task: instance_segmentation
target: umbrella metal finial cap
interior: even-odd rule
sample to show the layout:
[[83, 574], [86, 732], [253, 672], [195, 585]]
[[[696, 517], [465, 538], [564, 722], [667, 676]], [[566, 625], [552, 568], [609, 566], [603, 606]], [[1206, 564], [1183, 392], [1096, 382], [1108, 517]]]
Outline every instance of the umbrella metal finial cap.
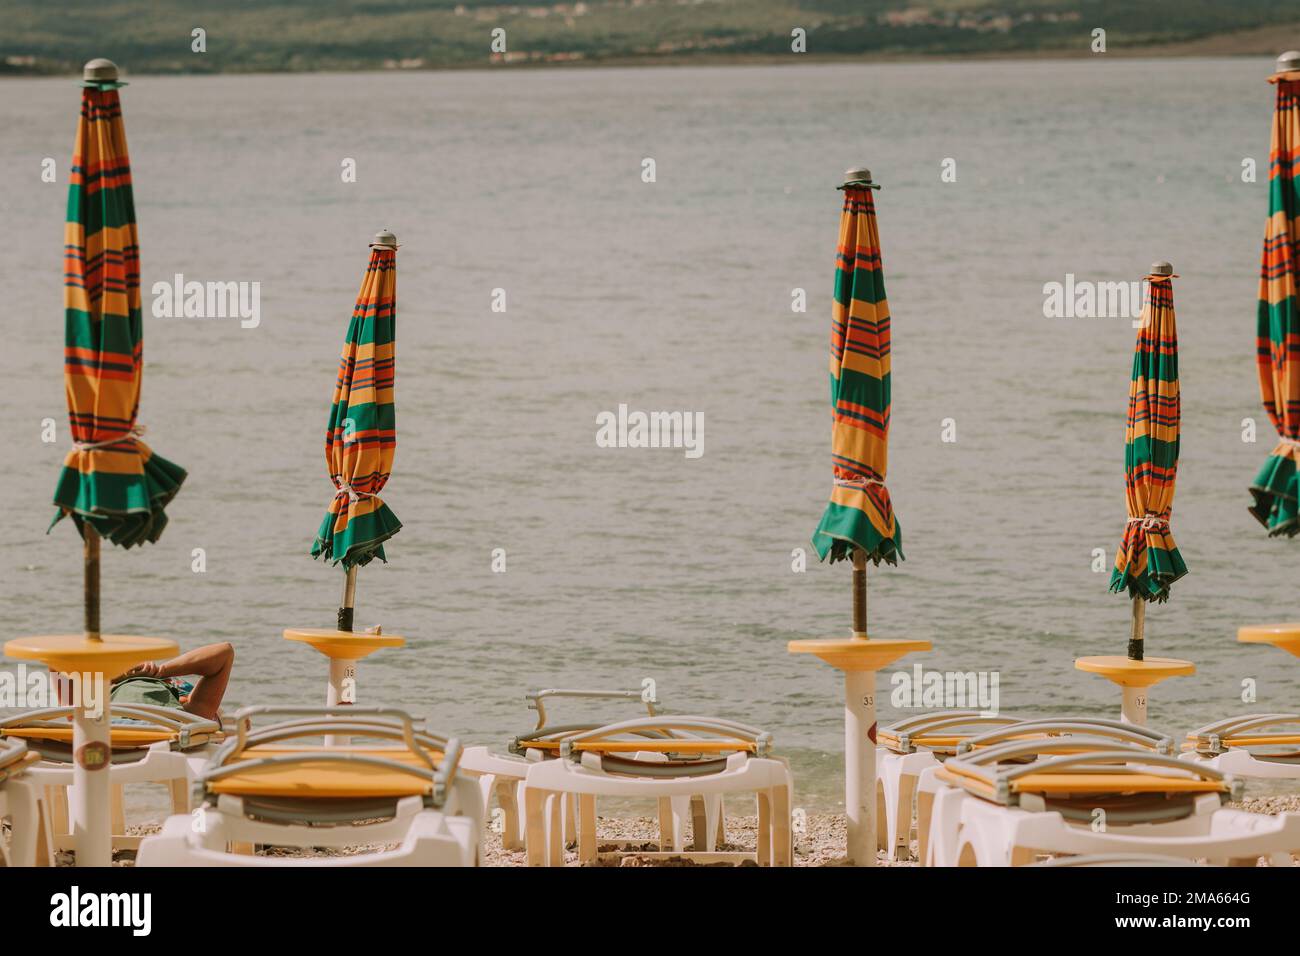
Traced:
[[89, 61], [83, 67], [83, 81], [88, 82], [116, 82], [119, 78], [118, 66], [110, 60], [105, 58], [97, 58]]
[[846, 170], [844, 174], [844, 184], [864, 183], [868, 184], [872, 182], [872, 178], [871, 169], [864, 167], [857, 167]]
[[1276, 64], [1276, 72], [1280, 74], [1283, 73], [1300, 71], [1300, 51], [1294, 50], [1283, 52], [1277, 59]]
[[398, 245], [395, 234], [387, 230], [383, 230], [376, 233], [370, 245], [371, 248], [378, 248], [396, 250]]
[[1173, 268], [1171, 263], [1167, 261], [1157, 261], [1152, 263], [1149, 274], [1156, 276], [1173, 276]]

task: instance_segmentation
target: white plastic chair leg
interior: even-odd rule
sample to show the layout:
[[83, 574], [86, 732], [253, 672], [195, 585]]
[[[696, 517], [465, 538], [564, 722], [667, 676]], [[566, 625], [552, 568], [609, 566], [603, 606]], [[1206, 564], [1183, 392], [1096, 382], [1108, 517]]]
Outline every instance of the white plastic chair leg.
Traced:
[[527, 788], [525, 792], [525, 816], [527, 863], [529, 867], [544, 866], [547, 862], [546, 850], [548, 843], [547, 831], [548, 793], [534, 788]]
[[787, 786], [779, 786], [772, 789], [772, 867], [788, 867], [792, 865], [793, 845], [791, 819], [792, 790]]
[[927, 866], [956, 866], [960, 851], [959, 840], [961, 829], [961, 809], [966, 794], [954, 788], [943, 787], [934, 792], [929, 833]]
[[573, 794], [567, 794], [562, 801], [563, 843], [566, 847], [575, 846], [578, 839], [578, 818], [577, 797]]
[[894, 807], [889, 820], [889, 845], [886, 849], [890, 860], [907, 860], [910, 856], [910, 846], [913, 802], [916, 792], [917, 776], [909, 773], [900, 773], [894, 793]]
[[685, 821], [690, 815], [690, 796], [674, 796], [669, 798], [670, 802], [673, 823], [672, 844], [670, 849], [674, 852], [683, 852], [685, 848]]
[[13, 779], [7, 783], [1, 804], [5, 805], [13, 824], [10, 837], [10, 846], [7, 854], [0, 847], [0, 863], [7, 857], [10, 865], [17, 867], [31, 867], [39, 865], [53, 865], [53, 849], [48, 808], [43, 797], [43, 787], [29, 780]]
[[524, 843], [523, 821], [520, 816], [520, 809], [522, 805], [522, 782], [498, 778], [494, 778], [491, 785], [495, 792], [497, 801], [502, 817], [501, 837], [503, 849], [512, 850], [522, 849]]
[[721, 841], [723, 812], [724, 812], [723, 799], [722, 794], [705, 794], [703, 798], [707, 836], [707, 850], [711, 852], [716, 851]]
[[596, 796], [591, 794], [583, 794], [578, 797], [578, 849], [580, 862], [586, 864], [595, 862], [598, 855]]
[[547, 798], [548, 806], [547, 820], [548, 824], [547, 842], [548, 866], [562, 867], [564, 863], [565, 837], [565, 814], [569, 795], [558, 793], [550, 793]]

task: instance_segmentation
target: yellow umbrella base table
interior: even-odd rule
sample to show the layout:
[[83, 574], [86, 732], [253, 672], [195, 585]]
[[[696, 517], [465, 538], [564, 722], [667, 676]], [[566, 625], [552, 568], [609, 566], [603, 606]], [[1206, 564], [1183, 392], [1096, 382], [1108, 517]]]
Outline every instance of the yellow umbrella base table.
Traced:
[[[330, 659], [326, 703], [328, 707], [356, 703], [356, 662], [380, 649], [404, 646], [405, 637], [377, 633], [353, 632], [328, 629], [297, 628], [283, 630], [284, 639], [307, 644]], [[330, 745], [344, 745], [347, 741], [340, 737], [326, 737], [326, 743]]]
[[1244, 643], [1258, 643], [1271, 644], [1300, 658], [1300, 623], [1273, 624], [1246, 626], [1238, 630], [1238, 641]]
[[892, 639], [872, 639], [855, 637], [844, 639], [796, 640], [788, 643], [789, 653], [811, 654], [844, 672], [845, 754], [845, 811], [847, 823], [847, 857], [857, 866], [875, 866], [877, 845], [876, 750], [877, 711], [875, 697], [877, 671], [910, 653], [931, 650], [930, 642], [922, 640]]
[[68, 674], [99, 674], [108, 682], [143, 662], [175, 656], [179, 649], [175, 642], [164, 638], [126, 635], [103, 635], [97, 639], [78, 634], [20, 637], [5, 643], [5, 654], [11, 658], [42, 661], [53, 672]]
[[1170, 677], [1191, 675], [1195, 673], [1195, 664], [1185, 660], [1165, 658], [1149, 658], [1139, 661], [1120, 655], [1107, 655], [1078, 658], [1075, 662], [1076, 669], [1103, 676], [1120, 686], [1122, 691], [1121, 720], [1144, 727], [1147, 720], [1147, 688]]
[[71, 676], [79, 698], [73, 722], [73, 783], [70, 796], [70, 812], [77, 866], [110, 866], [112, 861], [112, 833], [109, 776], [111, 757], [109, 682], [142, 662], [176, 656], [178, 644], [166, 638], [125, 635], [103, 635], [95, 639], [84, 634], [66, 634], [15, 638], [4, 645], [6, 657], [43, 662], [51, 672]]

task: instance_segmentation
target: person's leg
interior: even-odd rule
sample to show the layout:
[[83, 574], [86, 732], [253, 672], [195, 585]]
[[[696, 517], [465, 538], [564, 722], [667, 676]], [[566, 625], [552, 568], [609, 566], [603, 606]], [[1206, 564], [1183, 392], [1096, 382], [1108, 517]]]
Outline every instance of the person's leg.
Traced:
[[230, 643], [220, 643], [201, 647], [159, 665], [156, 677], [174, 677], [198, 676], [198, 680], [184, 707], [186, 711], [215, 721], [233, 667], [234, 649]]

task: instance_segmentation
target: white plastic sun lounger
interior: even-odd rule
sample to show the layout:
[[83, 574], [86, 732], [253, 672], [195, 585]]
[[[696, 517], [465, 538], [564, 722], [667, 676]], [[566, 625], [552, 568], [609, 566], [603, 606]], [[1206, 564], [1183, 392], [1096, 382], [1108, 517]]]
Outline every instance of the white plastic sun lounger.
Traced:
[[[725, 842], [725, 810], [721, 793], [663, 795], [658, 802], [659, 843], [663, 846], [681, 846], [687, 821], [691, 821], [692, 845], [695, 850], [712, 849]], [[565, 740], [583, 734], [604, 729], [612, 725], [605, 723], [573, 724], [538, 729], [515, 738], [509, 746], [510, 752], [527, 767], [536, 762], [559, 758]], [[578, 802], [576, 793], [569, 793], [551, 803], [552, 810], [547, 819], [547, 853], [562, 855], [562, 847], [577, 845]], [[673, 738], [656, 725], [628, 732], [633, 739], [655, 742]], [[521, 781], [519, 788], [519, 806], [524, 805], [524, 785]], [[573, 696], [582, 696], [586, 692], [560, 692]], [[651, 717], [661, 716], [652, 712]]]
[[[526, 834], [522, 815], [524, 779], [532, 762], [556, 756], [556, 752], [538, 750], [528, 751], [526, 740], [541, 734], [572, 733], [599, 728], [603, 723], [570, 724], [547, 727], [546, 700], [554, 698], [593, 700], [622, 700], [643, 705], [651, 717], [657, 716], [656, 701], [646, 700], [641, 690], [613, 691], [549, 688], [526, 694], [529, 708], [537, 712], [537, 722], [531, 734], [515, 738], [507, 754], [494, 753], [484, 746], [465, 747], [461, 757], [460, 770], [476, 778], [481, 786], [485, 819], [493, 819], [500, 831], [503, 849], [516, 850], [524, 847]], [[566, 845], [576, 841], [576, 799], [562, 801], [561, 812], [562, 839]], [[493, 814], [491, 803], [495, 795], [499, 816]]]
[[[1059, 719], [1048, 718], [1024, 721], [987, 731], [960, 741], [956, 749], [961, 755], [1019, 740], [1063, 738], [1070, 735], [1106, 739], [1118, 744], [1137, 747], [1161, 754], [1173, 754], [1174, 742], [1172, 738], [1146, 727], [1104, 718], [1070, 717]], [[949, 789], [939, 777], [937, 772], [941, 764], [936, 764], [921, 771], [916, 785], [917, 795], [916, 826], [918, 837], [918, 858], [922, 865], [933, 865], [931, 839], [934, 828], [934, 808], [937, 795]], [[1071, 751], [1064, 740], [1055, 739], [1041, 752], [1065, 753]], [[949, 843], [956, 839], [956, 830], [950, 829], [940, 834]], [[1097, 749], [1097, 744], [1084, 741], [1083, 749]], [[949, 800], [956, 799], [954, 795], [948, 794]]]
[[1223, 804], [1240, 797], [1241, 783], [1215, 769], [1137, 746], [1119, 745], [1108, 739], [1073, 736], [1062, 739], [1017, 740], [968, 752], [949, 760], [934, 773], [946, 786], [936, 794], [931, 863], [942, 866], [1002, 866], [1031, 864], [1037, 854], [1137, 853], [1253, 865], [1260, 855], [1289, 864], [1291, 851], [1300, 849], [1300, 814], [1261, 815], [1223, 808]]
[[[530, 747], [555, 746], [561, 759], [534, 762], [524, 782], [529, 865], [563, 865], [562, 845], [557, 837], [558, 804], [567, 793], [578, 796], [579, 861], [593, 862], [597, 855], [597, 797], [655, 799], [659, 805], [661, 834], [658, 852], [637, 854], [649, 857], [683, 857], [698, 862], [756, 862], [760, 865], [788, 866], [792, 863], [791, 810], [793, 784], [787, 762], [771, 755], [771, 736], [763, 731], [726, 720], [694, 716], [663, 716], [622, 722], [552, 740], [531, 740]], [[726, 794], [755, 794], [758, 818], [757, 844], [754, 853], [721, 850], [718, 839], [722, 799]], [[704, 818], [694, 822], [695, 843], [688, 850], [679, 818], [667, 823], [673, 801], [691, 801], [699, 796]]]
[[[142, 866], [473, 866], [479, 861], [483, 809], [476, 782], [455, 772], [461, 752], [459, 742], [424, 731], [406, 712], [390, 708], [348, 708], [249, 707], [235, 714], [235, 733], [220, 746], [195, 782], [196, 809], [190, 814], [169, 817], [160, 834], [143, 839], [136, 864]], [[250, 844], [300, 848], [396, 844], [360, 854], [306, 859], [251, 855], [234, 851]], [[308, 745], [306, 739], [345, 735], [354, 739], [348, 746]], [[253, 717], [290, 718], [253, 730]]]
[[877, 846], [896, 861], [910, 857], [910, 844], [913, 821], [913, 802], [919, 777], [925, 769], [939, 765], [944, 759], [956, 753], [961, 742], [986, 730], [1020, 722], [1017, 718], [982, 714], [975, 711], [943, 711], [909, 717], [877, 731]]
[[[110, 766], [108, 770], [112, 794], [113, 849], [136, 849], [140, 838], [126, 835], [122, 791], [125, 784], [160, 784], [169, 788], [173, 813], [186, 813], [189, 809], [189, 788], [222, 737], [219, 723], [178, 709], [146, 704], [114, 704], [112, 710]], [[29, 770], [30, 778], [45, 789], [53, 829], [52, 839], [55, 850], [70, 850], [74, 847], [67, 814], [67, 789], [73, 781], [72, 723], [73, 707], [56, 707], [30, 711], [0, 720], [0, 737], [26, 741], [30, 749], [40, 755], [40, 762]]]
[[39, 755], [29, 750], [24, 741], [16, 739], [0, 739], [0, 821], [9, 820], [11, 827], [11, 835], [8, 847], [0, 838], [0, 866], [33, 866], [50, 864], [53, 858], [53, 848], [50, 838], [50, 824], [41, 786], [30, 778], [30, 770], [39, 759]]
[[916, 799], [915, 825], [919, 860], [926, 861], [934, 794], [939, 786], [932, 771], [951, 756], [1014, 739], [1084, 734], [1109, 737], [1119, 742], [1146, 747], [1161, 753], [1173, 752], [1173, 740], [1145, 728], [1113, 720], [1095, 718], [1019, 719], [1004, 716], [986, 717], [972, 711], [926, 714], [901, 721], [878, 733], [881, 784], [878, 788], [878, 801], [884, 804], [885, 831], [881, 848], [892, 848], [892, 858], [906, 858], [909, 852], [913, 794]]
[[[1225, 719], [1190, 732], [1183, 746], [1185, 759], [1203, 762], [1220, 770], [1242, 777], [1300, 780], [1300, 714], [1254, 714]], [[1277, 730], [1287, 726], [1291, 730]]]

